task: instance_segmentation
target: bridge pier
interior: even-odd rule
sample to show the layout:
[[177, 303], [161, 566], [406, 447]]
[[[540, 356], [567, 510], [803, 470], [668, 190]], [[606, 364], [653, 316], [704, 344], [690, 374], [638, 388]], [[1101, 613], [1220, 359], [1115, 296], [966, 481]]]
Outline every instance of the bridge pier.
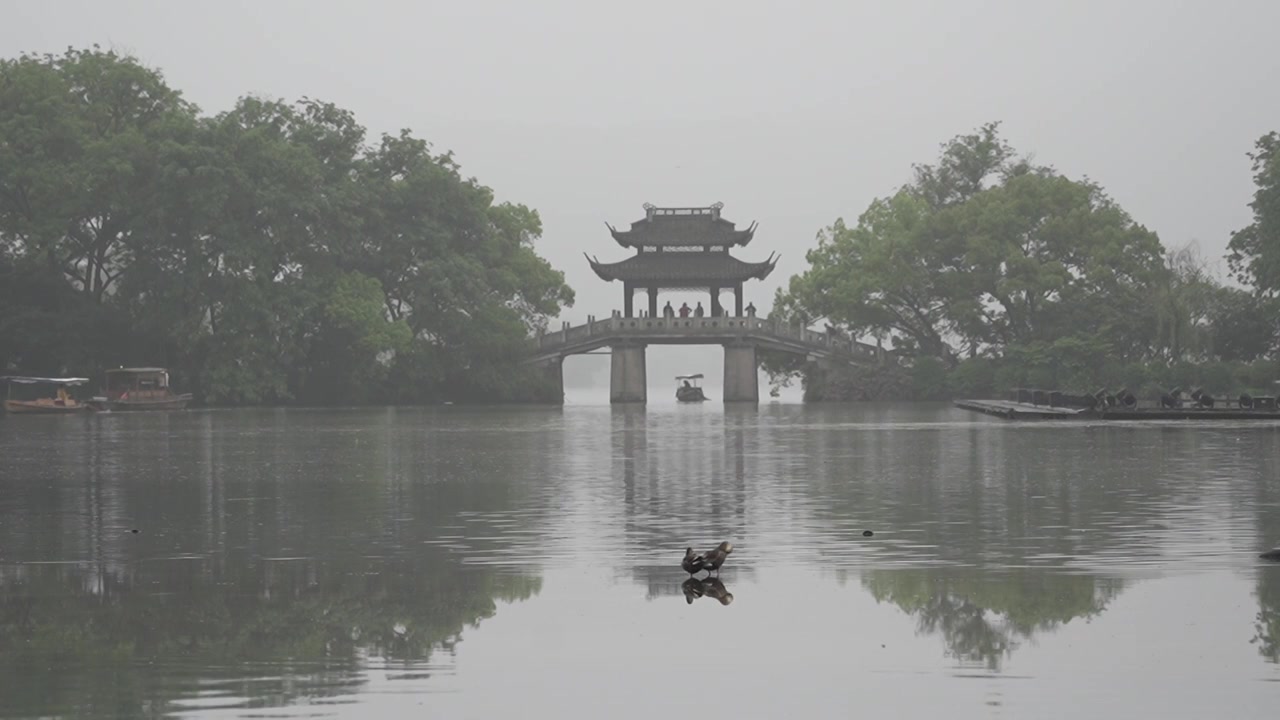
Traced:
[[540, 365], [541, 374], [545, 380], [545, 385], [540, 385], [536, 393], [539, 402], [564, 405], [564, 389], [563, 366], [564, 357], [557, 356], [548, 359]]
[[611, 403], [645, 403], [647, 399], [646, 345], [635, 343], [613, 345], [611, 349], [611, 374], [610, 397]]
[[758, 368], [755, 344], [747, 343], [724, 344], [724, 367], [723, 386], [724, 402], [746, 402], [759, 403]]

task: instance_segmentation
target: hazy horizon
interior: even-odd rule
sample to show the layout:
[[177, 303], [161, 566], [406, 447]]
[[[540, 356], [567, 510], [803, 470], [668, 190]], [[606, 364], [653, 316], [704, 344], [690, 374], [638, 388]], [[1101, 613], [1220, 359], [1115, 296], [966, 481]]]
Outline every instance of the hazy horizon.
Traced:
[[[868, 204], [910, 179], [911, 164], [933, 162], [940, 142], [994, 120], [1015, 148], [1075, 178], [1087, 176], [1101, 184], [1140, 223], [1156, 231], [1170, 250], [1193, 242], [1221, 273], [1229, 233], [1249, 223], [1253, 185], [1247, 153], [1261, 134], [1280, 128], [1280, 95], [1267, 91], [1280, 71], [1272, 36], [1280, 21], [1280, 4], [1265, 2], [1013, 2], [811, 3], [783, 6], [760, 3], [645, 4], [643, 12], [555, 0], [537, 4], [372, 2], [328, 12], [300, 2], [193, 4], [146, 2], [13, 4], [0, 31], [0, 53], [53, 52], [96, 44], [137, 55], [207, 113], [223, 112], [244, 94], [329, 100], [352, 111], [373, 137], [404, 128], [455, 154], [465, 173], [494, 189], [499, 199], [527, 204], [541, 214], [545, 230], [538, 251], [565, 274], [578, 299], [560, 318], [576, 323], [621, 307], [621, 286], [596, 279], [582, 253], [610, 262], [628, 255], [608, 235], [605, 222], [621, 227], [642, 216], [642, 203], [688, 206], [724, 202], [724, 215], [742, 226], [759, 221], [755, 240], [734, 254], [750, 261], [781, 253], [773, 275], [747, 287], [747, 297], [766, 315], [776, 289], [805, 268], [804, 256], [819, 230], [841, 216], [852, 222]], [[650, 384], [681, 371], [722, 372], [718, 348], [650, 353]], [[671, 294], [676, 304], [697, 295]]]

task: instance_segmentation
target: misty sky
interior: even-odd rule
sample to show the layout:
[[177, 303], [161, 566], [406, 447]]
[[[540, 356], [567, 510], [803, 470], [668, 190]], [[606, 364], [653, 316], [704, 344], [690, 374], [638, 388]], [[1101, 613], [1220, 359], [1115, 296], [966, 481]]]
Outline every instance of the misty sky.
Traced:
[[[582, 256], [584, 250], [606, 261], [625, 258], [603, 224], [622, 226], [642, 216], [641, 204], [696, 205], [725, 202], [724, 215], [741, 226], [760, 221], [754, 242], [735, 254], [751, 261], [778, 250], [783, 257], [767, 282], [748, 285], [748, 298], [766, 313], [775, 288], [800, 271], [818, 230], [840, 216], [853, 220], [872, 200], [907, 181], [912, 162], [933, 162], [940, 142], [995, 119], [1013, 146], [1073, 177], [1090, 176], [1172, 249], [1194, 241], [1209, 259], [1220, 260], [1231, 231], [1249, 222], [1253, 187], [1247, 153], [1259, 135], [1280, 128], [1280, 55], [1276, 46], [1280, 1], [1262, 0], [965, 1], [705, 2], [429, 2], [117, 2], [5, 2], [0, 56], [99, 44], [135, 54], [209, 114], [228, 109], [241, 94], [325, 99], [352, 110], [373, 136], [407, 127], [442, 150], [454, 150], [462, 167], [505, 199], [536, 207], [545, 223], [540, 252], [565, 273], [579, 300], [563, 317], [574, 322], [621, 307], [621, 287], [597, 280]], [[693, 359], [719, 374], [719, 349], [706, 348]]]

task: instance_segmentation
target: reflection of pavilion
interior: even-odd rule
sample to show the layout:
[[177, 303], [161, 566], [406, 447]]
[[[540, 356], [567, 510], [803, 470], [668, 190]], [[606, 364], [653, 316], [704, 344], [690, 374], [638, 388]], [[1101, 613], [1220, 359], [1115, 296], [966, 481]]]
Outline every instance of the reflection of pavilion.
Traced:
[[[701, 443], [702, 438], [681, 438], [679, 428], [650, 427], [650, 416], [642, 406], [614, 406], [612, 431], [615, 477], [620, 477], [623, 491], [623, 527], [627, 546], [639, 546], [656, 555], [670, 553], [656, 562], [633, 566], [630, 575], [647, 588], [647, 598], [682, 595], [681, 584], [688, 577], [678, 564], [685, 547], [692, 543], [699, 552], [710, 549], [723, 539], [741, 537], [746, 531], [747, 476], [746, 453], [748, 415], [754, 416], [757, 408], [750, 406], [727, 413], [722, 445]], [[750, 564], [735, 555], [723, 574], [726, 583], [732, 578], [749, 578], [754, 574]], [[685, 535], [672, 530], [672, 526], [688, 529]]]

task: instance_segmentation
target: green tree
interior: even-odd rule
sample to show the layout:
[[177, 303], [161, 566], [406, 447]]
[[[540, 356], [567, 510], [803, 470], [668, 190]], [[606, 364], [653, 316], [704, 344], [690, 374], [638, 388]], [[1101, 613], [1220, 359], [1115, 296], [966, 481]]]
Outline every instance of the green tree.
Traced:
[[808, 321], [822, 316], [855, 334], [887, 338], [904, 357], [933, 357], [953, 368], [962, 356], [1001, 355], [1012, 345], [1051, 341], [1073, 333], [1101, 339], [1127, 356], [1146, 351], [1145, 335], [1134, 331], [1147, 325], [1144, 298], [1160, 277], [1163, 250], [1155, 234], [1138, 225], [1093, 182], [1071, 180], [1020, 157], [999, 137], [997, 124], [945, 144], [938, 165], [916, 167], [915, 181], [886, 199], [875, 199], [853, 229], [840, 220], [819, 235], [819, 246], [807, 256], [811, 268], [794, 278], [776, 302], [784, 313]]
[[962, 313], [976, 313], [981, 323], [964, 322], [964, 327], [998, 352], [1009, 344], [1050, 340], [1070, 334], [1101, 336], [1130, 353], [1141, 348], [1124, 347], [1137, 318], [1142, 317], [1143, 297], [1162, 269], [1163, 249], [1155, 234], [1138, 225], [1093, 183], [1075, 181], [1047, 172], [1021, 174], [940, 213], [936, 224], [939, 234], [963, 242], [968, 292], [955, 303]]
[[0, 62], [0, 187], [0, 242], [21, 254], [39, 257], [66, 275], [75, 287], [97, 302], [103, 303], [129, 265], [136, 233], [154, 221], [166, 157], [193, 133], [197, 109], [166, 85], [161, 74], [113, 52], [68, 49], [63, 55], [24, 56]]
[[1241, 281], [1268, 295], [1273, 295], [1280, 291], [1280, 133], [1272, 132], [1261, 137], [1250, 154], [1256, 187], [1253, 201], [1249, 204], [1255, 218], [1250, 225], [1233, 233], [1229, 243], [1229, 264]]
[[892, 337], [896, 346], [911, 353], [950, 359], [955, 353], [945, 337], [952, 328], [947, 305], [956, 290], [947, 266], [954, 267], [954, 246], [943, 246], [925, 230], [932, 209], [920, 194], [905, 189], [888, 198], [875, 200], [851, 229], [840, 219], [818, 234], [819, 246], [805, 255], [811, 269], [792, 278], [786, 291], [781, 291], [775, 304], [782, 312], [807, 323], [823, 317], [857, 335], [870, 334]]
[[0, 347], [0, 361], [46, 372], [55, 367], [95, 374], [104, 366], [128, 363], [165, 364], [204, 401], [222, 403], [377, 401], [394, 385], [413, 387], [419, 400], [439, 398], [447, 383], [460, 399], [510, 397], [526, 378], [514, 365], [534, 331], [573, 300], [572, 290], [534, 248], [542, 229], [536, 211], [515, 203], [495, 203], [492, 190], [462, 175], [458, 163], [405, 131], [370, 148], [352, 112], [309, 97], [293, 103], [245, 96], [230, 110], [208, 118], [165, 85], [161, 74], [128, 57], [93, 49], [56, 56], [23, 56], [0, 64], [0, 272], [24, 277], [0, 291], [0, 328], [20, 334]]
[[1235, 288], [1217, 288], [1208, 319], [1214, 353], [1218, 359], [1228, 362], [1252, 362], [1273, 356], [1277, 345], [1277, 333], [1280, 329], [1276, 319], [1280, 316], [1280, 302], [1275, 298], [1261, 298], [1254, 294]]
[[412, 334], [404, 320], [390, 321], [385, 308], [383, 291], [377, 280], [357, 273], [346, 273], [334, 279], [320, 280], [319, 296], [315, 304], [314, 330], [309, 340], [306, 355], [308, 362], [299, 396], [303, 401], [318, 402], [357, 403], [366, 398], [379, 396], [378, 389], [397, 353], [408, 350]]

